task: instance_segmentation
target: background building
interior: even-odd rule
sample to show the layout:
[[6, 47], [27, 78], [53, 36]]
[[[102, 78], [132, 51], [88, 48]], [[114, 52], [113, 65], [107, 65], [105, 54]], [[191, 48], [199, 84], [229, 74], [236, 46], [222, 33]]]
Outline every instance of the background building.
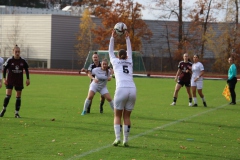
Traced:
[[[0, 6], [0, 13], [2, 13], [0, 17], [0, 56], [5, 59], [12, 55], [12, 48], [16, 43], [21, 49], [21, 55], [28, 60], [31, 68], [65, 69], [81, 69], [86, 58], [80, 59], [75, 50], [76, 40], [76, 36], [79, 30], [80, 16], [77, 16], [76, 12], [69, 11], [72, 7], [68, 7], [67, 11], [42, 9], [33, 9], [21, 7], [12, 7]], [[147, 70], [154, 71], [165, 71], [172, 68], [168, 68], [171, 56], [166, 52], [168, 45], [166, 41], [166, 37], [163, 36], [165, 30], [164, 26], [168, 23], [172, 23], [173, 25], [177, 22], [170, 21], [168, 22], [149, 20], [144, 20], [154, 34], [150, 41], [143, 41], [141, 51]], [[101, 25], [101, 20], [97, 18], [93, 18], [93, 22], [97, 25]], [[210, 51], [205, 53], [205, 58], [212, 58], [213, 56]], [[93, 50], [98, 50], [98, 46], [94, 45]], [[184, 23], [185, 27], [187, 27], [188, 23]], [[170, 47], [174, 49], [174, 45]], [[177, 70], [175, 66], [173, 70]]]

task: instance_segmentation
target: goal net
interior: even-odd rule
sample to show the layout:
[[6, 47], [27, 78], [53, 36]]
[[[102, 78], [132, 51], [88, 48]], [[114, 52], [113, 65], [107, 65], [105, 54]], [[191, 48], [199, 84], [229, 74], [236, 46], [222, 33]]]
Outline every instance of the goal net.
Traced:
[[[132, 53], [133, 65], [133, 73], [136, 74], [146, 74], [146, 71], [145, 66], [143, 61], [142, 56], [140, 52], [133, 51]], [[94, 52], [97, 52], [99, 57], [100, 62], [101, 60], [106, 58], [106, 60], [107, 58], [110, 64], [110, 60], [109, 56], [108, 51], [104, 50], [98, 50], [96, 51], [89, 51], [89, 53], [86, 59], [84, 66], [85, 69], [88, 69], [89, 65], [93, 62], [92, 60], [92, 56]], [[114, 51], [115, 55], [117, 55], [117, 51]]]

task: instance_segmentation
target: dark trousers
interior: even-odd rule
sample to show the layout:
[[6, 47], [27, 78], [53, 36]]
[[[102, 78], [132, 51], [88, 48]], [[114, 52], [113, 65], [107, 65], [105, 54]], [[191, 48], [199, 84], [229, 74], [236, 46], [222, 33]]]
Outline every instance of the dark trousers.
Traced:
[[234, 79], [228, 80], [228, 84], [231, 96], [233, 104], [234, 103], [236, 103], [236, 98], [235, 87], [237, 82], [237, 78], [236, 77], [232, 78]]

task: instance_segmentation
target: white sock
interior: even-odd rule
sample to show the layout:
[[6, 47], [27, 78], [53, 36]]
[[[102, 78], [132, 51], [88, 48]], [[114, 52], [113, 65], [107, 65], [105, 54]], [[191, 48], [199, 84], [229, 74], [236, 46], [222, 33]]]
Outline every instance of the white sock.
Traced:
[[116, 140], [119, 140], [120, 142], [121, 138], [121, 125], [117, 124], [114, 124], [114, 128]]
[[20, 111], [15, 111], [15, 114], [18, 114], [19, 112]]
[[114, 107], [113, 100], [110, 102], [109, 102], [111, 109], [114, 110]]
[[91, 100], [86, 99], [84, 105], [83, 111], [86, 111], [91, 101]]
[[202, 101], [205, 102], [205, 97], [204, 98], [203, 96]]
[[124, 125], [123, 130], [123, 134], [124, 138], [123, 142], [128, 142], [128, 138], [130, 131], [130, 125]]
[[197, 97], [193, 97], [194, 103], [195, 104], [197, 104]]

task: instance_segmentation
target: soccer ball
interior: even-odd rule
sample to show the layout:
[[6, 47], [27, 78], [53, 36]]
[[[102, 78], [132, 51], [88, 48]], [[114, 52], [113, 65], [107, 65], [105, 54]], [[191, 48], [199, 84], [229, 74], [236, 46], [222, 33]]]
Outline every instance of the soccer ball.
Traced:
[[122, 22], [117, 22], [119, 23], [115, 24], [114, 29], [115, 30], [117, 35], [120, 36], [124, 34], [127, 29], [127, 26]]

